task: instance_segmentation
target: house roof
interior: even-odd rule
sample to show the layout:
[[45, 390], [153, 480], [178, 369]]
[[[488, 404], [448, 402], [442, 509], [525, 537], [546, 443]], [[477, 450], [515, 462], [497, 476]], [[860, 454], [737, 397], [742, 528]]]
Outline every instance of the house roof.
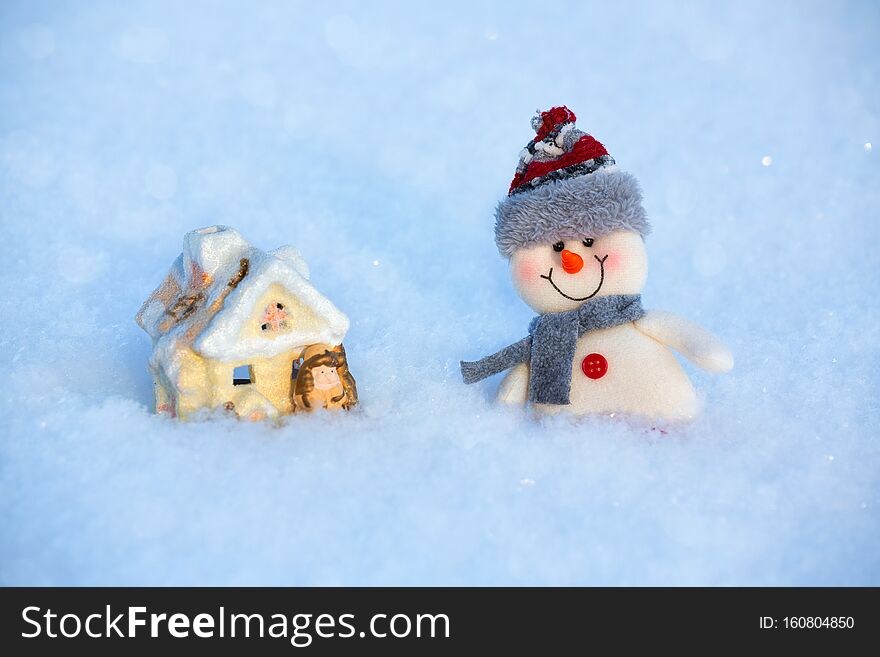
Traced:
[[[254, 357], [267, 357], [319, 342], [338, 344], [342, 342], [349, 325], [347, 317], [309, 283], [308, 267], [297, 250], [290, 245], [266, 252], [251, 245], [235, 230], [227, 226], [212, 226], [187, 233], [185, 237], [183, 251], [173, 264], [164, 282], [147, 299], [137, 317], [138, 324], [155, 340], [155, 356], [170, 363], [178, 346], [189, 346], [202, 356], [225, 361], [239, 361]], [[283, 288], [314, 314], [317, 321], [307, 328], [300, 327], [266, 336], [244, 336], [243, 332], [260, 298], [275, 283]]]

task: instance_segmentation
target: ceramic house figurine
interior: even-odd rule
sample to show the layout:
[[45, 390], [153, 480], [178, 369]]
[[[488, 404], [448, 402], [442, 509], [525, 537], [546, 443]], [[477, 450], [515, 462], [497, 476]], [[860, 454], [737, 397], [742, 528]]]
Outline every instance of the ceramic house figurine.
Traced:
[[[248, 243], [236, 230], [226, 226], [214, 226], [190, 232], [185, 236], [182, 254], [176, 259], [162, 284], [149, 296], [135, 319], [153, 340], [153, 351], [148, 366], [154, 382], [156, 411], [184, 418], [199, 410], [220, 408], [251, 419], [273, 418], [294, 412], [295, 385], [299, 362], [307, 348], [315, 344], [345, 356], [341, 345], [349, 325], [348, 318], [310, 284], [307, 265], [297, 250], [287, 245], [266, 253]], [[357, 402], [356, 388], [345, 364], [349, 387], [345, 408]]]
[[575, 126], [575, 115], [565, 107], [557, 107], [533, 117], [532, 126], [538, 134], [523, 150], [508, 194], [496, 209], [495, 239], [500, 253], [508, 258], [513, 284], [520, 297], [539, 314], [532, 322], [527, 337], [478, 362], [462, 362], [463, 379], [469, 384], [509, 369], [498, 391], [498, 399], [504, 403], [533, 404], [540, 410], [551, 412], [566, 409], [576, 414], [619, 413], [673, 420], [693, 418], [699, 411], [698, 395], [671, 350], [677, 351], [698, 366], [715, 373], [732, 369], [733, 355], [715, 336], [690, 322], [666, 312], [642, 310], [640, 294], [646, 280], [648, 263], [644, 240], [650, 230], [636, 178], [620, 169], [602, 144]]

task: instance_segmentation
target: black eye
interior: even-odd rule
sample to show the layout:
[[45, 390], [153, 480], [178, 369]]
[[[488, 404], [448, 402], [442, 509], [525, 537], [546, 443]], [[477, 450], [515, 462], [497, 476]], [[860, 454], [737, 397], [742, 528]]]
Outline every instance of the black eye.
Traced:
[[594, 240], [593, 238], [587, 238], [583, 240], [583, 242], [584, 246], [588, 247], [588, 248], [593, 246]]
[[556, 243], [553, 246], [554, 251], [559, 252], [563, 250], [565, 246], [564, 242], [560, 241]]

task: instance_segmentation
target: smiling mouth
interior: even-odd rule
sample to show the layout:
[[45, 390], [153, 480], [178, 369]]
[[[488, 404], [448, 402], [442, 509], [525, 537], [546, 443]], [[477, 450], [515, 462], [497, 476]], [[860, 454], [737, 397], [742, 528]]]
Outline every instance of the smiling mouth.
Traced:
[[540, 277], [548, 280], [557, 292], [562, 296], [570, 300], [577, 301], [585, 301], [595, 296], [601, 288], [604, 282], [604, 263], [608, 256], [607, 254], [601, 258], [595, 255], [593, 256], [600, 265], [600, 280], [595, 290], [589, 295], [584, 297], [578, 298], [570, 296], [565, 293], [556, 285], [552, 279], [553, 270], [552, 266], [548, 275], [540, 275]]

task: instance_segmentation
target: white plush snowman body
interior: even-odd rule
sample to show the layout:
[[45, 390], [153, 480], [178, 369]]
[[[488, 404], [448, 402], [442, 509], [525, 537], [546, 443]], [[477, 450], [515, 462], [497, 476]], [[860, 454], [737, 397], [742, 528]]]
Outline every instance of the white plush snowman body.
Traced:
[[564, 106], [538, 113], [530, 122], [537, 135], [522, 150], [508, 195], [496, 208], [495, 239], [500, 253], [509, 259], [511, 278], [520, 297], [538, 313], [529, 336], [479, 361], [461, 362], [464, 381], [471, 384], [508, 369], [497, 396], [504, 403], [530, 403], [545, 412], [569, 411], [578, 415], [619, 413], [671, 420], [691, 419], [700, 410], [699, 398], [674, 351], [710, 372], [730, 370], [734, 359], [724, 344], [709, 332], [684, 319], [660, 311], [643, 312], [640, 295], [647, 277], [648, 261], [644, 240], [650, 229], [637, 180], [619, 168], [602, 143], [575, 126], [575, 114]]
[[[551, 413], [566, 410], [575, 414], [601, 414], [622, 413], [669, 419], [689, 419], [699, 411], [697, 395], [687, 376], [669, 349], [638, 331], [633, 325], [602, 330], [580, 338], [572, 366], [571, 405], [536, 404], [536, 408]], [[499, 390], [498, 400], [508, 403], [525, 403], [529, 373], [527, 364], [523, 364], [511, 370]]]
[[[732, 367], [733, 359], [728, 349], [710, 333], [690, 322], [669, 313], [651, 310], [640, 319], [610, 328], [587, 332], [578, 339], [571, 371], [570, 405], [535, 404], [543, 412], [568, 411], [578, 415], [619, 413], [672, 420], [690, 419], [700, 411], [698, 394], [672, 351], [678, 352], [709, 372], [724, 372]], [[616, 231], [601, 238], [570, 239], [518, 249], [511, 255], [510, 268], [514, 284], [521, 298], [538, 313], [565, 312], [601, 296], [640, 293], [647, 275], [647, 256], [641, 235], [628, 231]], [[527, 403], [529, 364], [523, 363], [511, 369], [499, 388], [498, 399], [505, 403]]]

